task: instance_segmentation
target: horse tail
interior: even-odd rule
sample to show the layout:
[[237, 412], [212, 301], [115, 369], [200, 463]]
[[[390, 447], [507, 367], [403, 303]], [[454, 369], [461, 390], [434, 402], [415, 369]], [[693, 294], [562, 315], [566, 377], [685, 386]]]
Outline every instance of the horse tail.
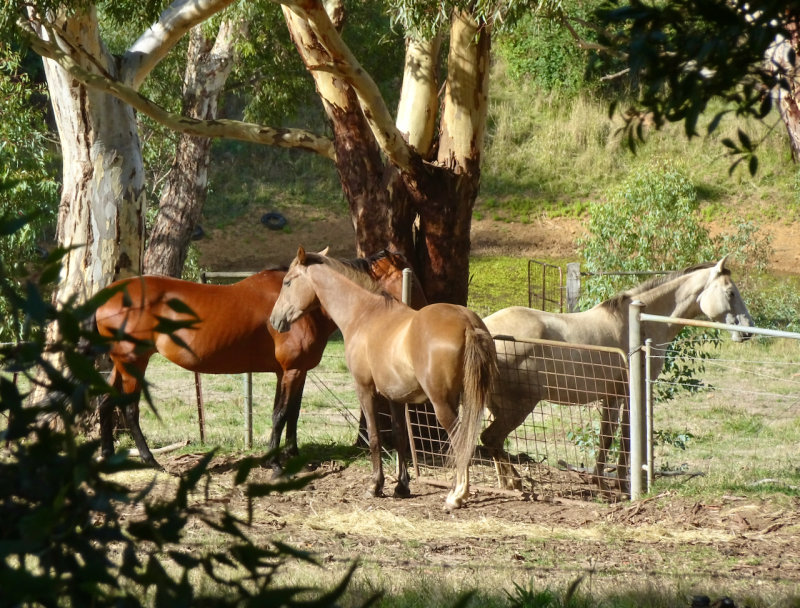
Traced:
[[457, 428], [451, 440], [451, 455], [456, 468], [462, 470], [468, 467], [473, 456], [481, 429], [485, 407], [489, 405], [492, 390], [495, 384], [498, 374], [495, 345], [491, 335], [484, 327], [470, 327], [466, 332], [466, 339], [464, 359], [464, 373], [461, 411]]

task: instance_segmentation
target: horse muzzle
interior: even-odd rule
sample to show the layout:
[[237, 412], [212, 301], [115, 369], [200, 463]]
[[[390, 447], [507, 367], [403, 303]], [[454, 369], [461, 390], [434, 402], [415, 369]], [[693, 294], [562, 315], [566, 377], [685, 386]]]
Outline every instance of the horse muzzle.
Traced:
[[[752, 318], [748, 315], [741, 314], [739, 315], [729, 315], [726, 321], [727, 324], [732, 325], [737, 325], [745, 327], [752, 327], [753, 323]], [[754, 334], [743, 331], [731, 331], [731, 337], [733, 342], [744, 342], [752, 338]]]
[[281, 333], [289, 332], [292, 324], [287, 315], [278, 315], [272, 314], [269, 319], [270, 323], [275, 330]]

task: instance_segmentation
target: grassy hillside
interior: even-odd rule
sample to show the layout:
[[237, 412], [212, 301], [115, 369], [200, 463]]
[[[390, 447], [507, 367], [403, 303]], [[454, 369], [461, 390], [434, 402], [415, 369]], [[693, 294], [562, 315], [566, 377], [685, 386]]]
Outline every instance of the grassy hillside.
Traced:
[[[608, 102], [586, 96], [536, 90], [535, 86], [510, 78], [502, 65], [494, 66], [486, 150], [481, 190], [474, 215], [505, 221], [527, 222], [539, 216], [582, 215], [588, 201], [603, 201], [607, 191], [623, 180], [633, 168], [667, 157], [682, 163], [699, 192], [703, 214], [706, 219], [742, 218], [762, 223], [800, 220], [800, 185], [778, 115], [771, 117], [771, 127], [728, 120], [714, 136], [686, 138], [682, 125], [670, 125], [662, 131], [652, 131], [635, 155], [620, 143], [617, 131], [621, 123], [608, 119]], [[206, 212], [207, 224], [220, 226], [240, 215], [254, 200], [268, 200], [289, 207], [299, 204], [325, 207], [347, 213], [333, 165], [306, 154], [234, 142], [215, 143], [211, 177], [212, 190]], [[742, 168], [729, 176], [731, 161], [720, 142], [724, 137], [735, 137], [738, 128], [744, 128], [757, 141], [762, 140], [759, 173], [753, 178]]]
[[[676, 160], [682, 164], [698, 190], [706, 219], [744, 218], [756, 221], [796, 221], [798, 217], [797, 169], [792, 162], [785, 134], [777, 114], [771, 117], [772, 129], [756, 123], [728, 120], [713, 136], [686, 138], [682, 125], [669, 125], [664, 130], [648, 133], [646, 144], [633, 153], [621, 144], [618, 132], [621, 122], [608, 119], [608, 103], [595, 98], [537, 91], [533, 86], [509, 78], [501, 65], [494, 70], [488, 141], [481, 193], [476, 213], [517, 221], [527, 221], [540, 214], [557, 215], [581, 213], [587, 200], [602, 201], [606, 192], [624, 179], [633, 168], [664, 158]], [[737, 128], [745, 129], [757, 141], [763, 140], [760, 153], [760, 170], [754, 178], [741, 168], [729, 176], [731, 161], [720, 141], [726, 137], [736, 138]], [[706, 122], [701, 124], [701, 134], [705, 135]]]
[[[646, 142], [633, 153], [620, 142], [620, 122], [608, 118], [608, 101], [584, 93], [544, 92], [527, 82], [511, 78], [501, 60], [494, 66], [481, 191], [474, 212], [474, 218], [513, 223], [527, 223], [543, 217], [571, 216], [586, 222], [589, 203], [604, 203], [612, 192], [635, 170], [668, 158], [682, 168], [697, 190], [701, 220], [729, 226], [747, 220], [759, 227], [800, 221], [800, 178], [791, 157], [783, 126], [775, 113], [766, 125], [727, 119], [715, 134], [705, 137], [705, 122], [700, 125], [701, 137], [687, 138], [681, 124], [648, 133]], [[334, 167], [327, 161], [301, 153], [225, 141], [215, 144], [211, 176], [211, 190], [205, 213], [205, 225], [218, 228], [228, 225], [254, 205], [291, 213], [293, 209], [310, 207], [343, 216], [348, 214]], [[502, 258], [472, 261], [471, 304], [505, 300], [503, 291], [525, 279], [524, 259]], [[746, 130], [754, 141], [760, 141], [760, 169], [753, 177], [743, 167], [729, 174], [732, 161], [721, 141], [727, 137], [735, 139], [739, 128]], [[783, 288], [769, 285], [757, 293], [771, 290], [780, 295]]]

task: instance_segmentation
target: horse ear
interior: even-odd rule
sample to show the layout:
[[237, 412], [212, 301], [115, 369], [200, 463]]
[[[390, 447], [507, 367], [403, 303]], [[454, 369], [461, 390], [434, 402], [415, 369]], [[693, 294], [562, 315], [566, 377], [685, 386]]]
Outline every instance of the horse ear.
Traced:
[[715, 270], [716, 273], [721, 274], [725, 268], [725, 264], [730, 254], [726, 254], [716, 265]]
[[327, 246], [321, 251], [319, 253], [320, 256], [327, 256], [330, 248], [330, 246]]
[[306, 257], [306, 253], [303, 247], [299, 246], [296, 258], [298, 262], [302, 265], [306, 264], [305, 263]]

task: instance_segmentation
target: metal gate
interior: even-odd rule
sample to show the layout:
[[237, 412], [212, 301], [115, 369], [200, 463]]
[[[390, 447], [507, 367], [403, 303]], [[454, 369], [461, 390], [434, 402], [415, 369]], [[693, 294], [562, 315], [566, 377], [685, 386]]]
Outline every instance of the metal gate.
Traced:
[[534, 260], [528, 260], [528, 307], [544, 311], [560, 313], [564, 311], [564, 286], [562, 269], [558, 266]]

